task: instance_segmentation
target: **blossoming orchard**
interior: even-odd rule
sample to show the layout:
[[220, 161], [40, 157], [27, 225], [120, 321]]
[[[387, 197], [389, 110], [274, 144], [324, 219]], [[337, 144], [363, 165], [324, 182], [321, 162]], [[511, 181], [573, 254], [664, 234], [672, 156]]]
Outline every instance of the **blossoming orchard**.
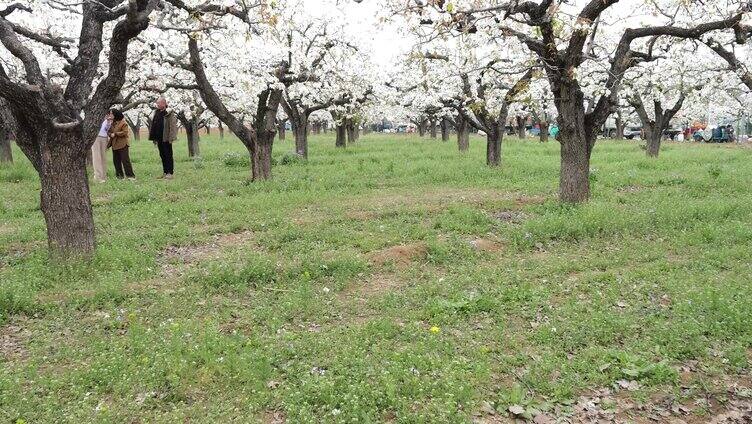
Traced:
[[[714, 416], [714, 422], [748, 422], [751, 418], [749, 367], [752, 349], [749, 255], [752, 106], [752, 1], [738, 0], [19, 0], [0, 4], [0, 359], [9, 365], [0, 374], [0, 411], [12, 422], [239, 421], [282, 422], [502, 422], [505, 418], [536, 422], [638, 422], [648, 416], [659, 422], [691, 422]], [[685, 399], [629, 410], [617, 391], [643, 395], [681, 392]], [[706, 383], [701, 406], [683, 378], [723, 379], [726, 400], [715, 402]], [[71, 335], [89, 356], [78, 358], [71, 346], [54, 351], [54, 332]], [[87, 335], [72, 318], [81, 314], [98, 335]], [[72, 328], [63, 330], [48, 322], [55, 316]], [[667, 327], [689, 334], [683, 344]]]

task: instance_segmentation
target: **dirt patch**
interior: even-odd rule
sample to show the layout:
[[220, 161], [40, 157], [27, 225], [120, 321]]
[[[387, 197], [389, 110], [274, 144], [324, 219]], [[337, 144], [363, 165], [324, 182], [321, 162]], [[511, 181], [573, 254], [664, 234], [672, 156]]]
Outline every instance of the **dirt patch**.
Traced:
[[245, 231], [240, 233], [234, 233], [218, 235], [214, 236], [212, 241], [206, 244], [187, 246], [168, 246], [160, 255], [161, 258], [186, 264], [190, 264], [200, 261], [217, 257], [219, 252], [224, 248], [233, 247], [245, 244], [252, 240], [254, 235], [252, 231]]
[[545, 203], [546, 198], [541, 196], [529, 196], [523, 195], [515, 198], [515, 206], [522, 207], [530, 205], [537, 205]]
[[31, 334], [20, 325], [20, 323], [16, 322], [0, 327], [0, 357], [3, 361], [12, 362], [22, 360], [28, 357], [29, 353], [25, 342], [31, 338]]
[[499, 242], [487, 239], [482, 238], [478, 238], [470, 241], [469, 243], [472, 248], [479, 251], [488, 252], [497, 252], [503, 250], [503, 245]]
[[264, 424], [282, 424], [286, 423], [286, 414], [281, 411], [264, 411], [261, 415], [261, 422]]
[[344, 290], [340, 292], [339, 296], [341, 300], [353, 299], [365, 300], [368, 298], [378, 296], [397, 291], [406, 286], [407, 282], [392, 274], [376, 274], [362, 281], [354, 281]]
[[511, 210], [502, 210], [504, 211], [499, 211], [492, 214], [492, 218], [502, 222], [509, 223], [519, 223], [527, 219], [528, 215], [523, 212], [519, 211]]
[[541, 196], [529, 196], [524, 194], [492, 189], [458, 188], [423, 188], [419, 190], [403, 191], [391, 191], [385, 194], [381, 192], [370, 193], [354, 197], [345, 197], [332, 202], [330, 209], [320, 205], [316, 207], [307, 206], [290, 215], [291, 221], [298, 225], [306, 225], [319, 224], [333, 218], [331, 210], [346, 210], [344, 216], [349, 219], [364, 221], [382, 217], [398, 209], [416, 210], [432, 212], [437, 212], [445, 209], [452, 204], [465, 204], [479, 206], [500, 201], [514, 202], [515, 207], [519, 208], [529, 205], [545, 203], [546, 198]]
[[392, 263], [398, 266], [406, 266], [416, 260], [425, 258], [427, 254], [427, 245], [423, 242], [418, 242], [394, 246], [370, 253], [367, 256], [370, 262], [377, 266], [382, 266], [388, 263]]

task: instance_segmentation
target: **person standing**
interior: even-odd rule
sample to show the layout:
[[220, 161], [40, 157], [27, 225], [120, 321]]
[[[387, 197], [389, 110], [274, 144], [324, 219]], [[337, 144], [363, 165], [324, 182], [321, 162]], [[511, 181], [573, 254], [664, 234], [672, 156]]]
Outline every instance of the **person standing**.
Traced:
[[122, 112], [116, 109], [112, 109], [111, 112], [113, 119], [112, 124], [109, 130], [109, 143], [113, 150], [113, 161], [118, 179], [122, 179], [126, 177], [131, 180], [135, 180], [135, 175], [133, 171], [129, 155], [130, 138], [129, 135], [130, 130]]
[[149, 134], [149, 140], [153, 141], [158, 148], [163, 168], [163, 174], [159, 179], [172, 179], [174, 172], [174, 164], [172, 144], [177, 139], [177, 119], [173, 111], [167, 111], [167, 102], [164, 97], [160, 97], [156, 102], [156, 110], [153, 116]]
[[108, 132], [111, 126], [113, 117], [109, 111], [100, 127], [99, 132], [91, 148], [92, 156], [92, 163], [94, 171], [94, 178], [96, 182], [101, 183], [106, 182], [106, 152], [109, 140]]

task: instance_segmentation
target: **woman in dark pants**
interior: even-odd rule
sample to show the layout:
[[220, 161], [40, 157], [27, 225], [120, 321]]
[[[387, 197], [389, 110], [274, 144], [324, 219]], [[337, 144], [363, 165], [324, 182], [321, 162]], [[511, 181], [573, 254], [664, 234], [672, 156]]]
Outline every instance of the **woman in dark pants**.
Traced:
[[129, 135], [130, 131], [126, 121], [122, 112], [116, 109], [112, 109], [113, 121], [108, 133], [109, 137], [109, 143], [113, 150], [113, 161], [118, 179], [122, 179], [126, 177], [131, 180], [135, 180], [135, 176], [132, 167], [129, 155], [130, 138]]

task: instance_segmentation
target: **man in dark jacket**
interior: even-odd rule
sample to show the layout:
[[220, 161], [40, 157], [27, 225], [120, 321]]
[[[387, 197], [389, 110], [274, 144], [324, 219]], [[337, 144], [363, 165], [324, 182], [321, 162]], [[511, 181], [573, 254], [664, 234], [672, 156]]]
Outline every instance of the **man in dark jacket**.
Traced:
[[158, 148], [163, 168], [163, 175], [158, 178], [165, 179], [172, 179], [174, 172], [174, 165], [172, 144], [177, 137], [177, 119], [173, 111], [167, 111], [167, 102], [164, 97], [160, 97], [156, 102], [156, 110], [153, 116], [149, 134], [149, 140], [153, 141]]

